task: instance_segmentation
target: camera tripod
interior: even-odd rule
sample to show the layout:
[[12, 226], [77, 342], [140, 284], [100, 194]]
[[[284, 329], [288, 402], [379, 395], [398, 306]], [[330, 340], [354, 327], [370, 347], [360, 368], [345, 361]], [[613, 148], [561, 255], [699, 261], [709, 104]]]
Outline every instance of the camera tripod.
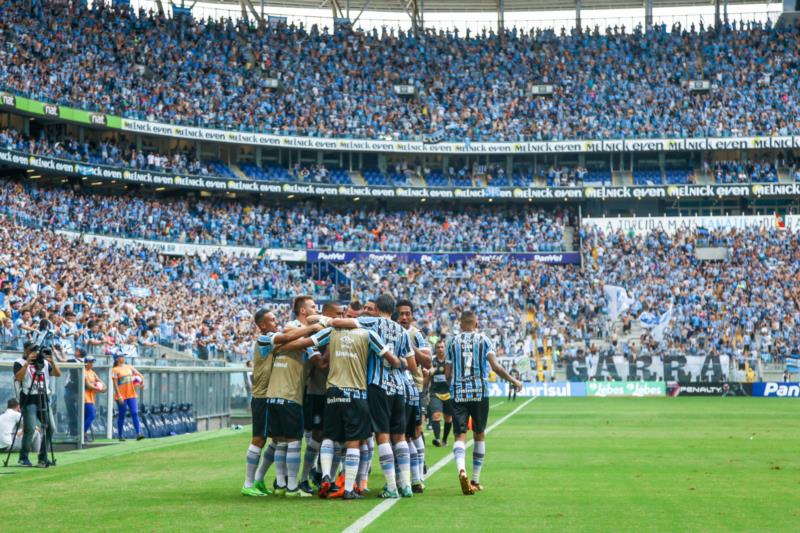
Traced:
[[[51, 418], [49, 408], [49, 396], [47, 391], [46, 382], [44, 375], [44, 368], [37, 368], [25, 397], [30, 398], [35, 384], [38, 382], [44, 384], [39, 394], [36, 394], [37, 416], [41, 424], [42, 436], [41, 446], [45, 446], [45, 457], [48, 447], [50, 454], [50, 461], [54, 466], [56, 462], [52, 440], [53, 439], [48, 437], [48, 431], [50, 428]], [[8, 467], [12, 451], [16, 442], [18, 432], [20, 427], [24, 427], [25, 413], [27, 405], [21, 405], [21, 416], [14, 429], [12, 441], [8, 449], [6, 457], [3, 466]], [[46, 463], [46, 467], [51, 466]], [[41, 454], [41, 448], [39, 452]]]

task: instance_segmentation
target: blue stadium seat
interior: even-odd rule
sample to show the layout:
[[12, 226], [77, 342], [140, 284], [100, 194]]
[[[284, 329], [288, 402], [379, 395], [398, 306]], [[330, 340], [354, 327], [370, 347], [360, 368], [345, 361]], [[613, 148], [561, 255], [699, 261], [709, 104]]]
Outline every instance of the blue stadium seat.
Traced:
[[590, 171], [585, 175], [583, 180], [584, 184], [606, 184], [610, 185], [612, 181], [612, 173], [609, 171]]
[[381, 186], [390, 185], [385, 176], [379, 170], [375, 169], [364, 170], [363, 175], [364, 179], [368, 185], [377, 186]]
[[665, 182], [668, 184], [686, 184], [692, 181], [693, 174], [692, 170], [687, 169], [685, 170], [669, 170], [665, 171]]
[[445, 187], [449, 186], [449, 182], [442, 172], [438, 171], [431, 171], [431, 172], [426, 179], [427, 185], [434, 187]]
[[662, 176], [660, 170], [641, 170], [633, 172], [633, 181], [634, 185], [647, 185], [662, 184], [663, 182]]
[[209, 169], [214, 175], [223, 177], [231, 179], [238, 179], [238, 177], [223, 161], [217, 160], [209, 160], [205, 162]]

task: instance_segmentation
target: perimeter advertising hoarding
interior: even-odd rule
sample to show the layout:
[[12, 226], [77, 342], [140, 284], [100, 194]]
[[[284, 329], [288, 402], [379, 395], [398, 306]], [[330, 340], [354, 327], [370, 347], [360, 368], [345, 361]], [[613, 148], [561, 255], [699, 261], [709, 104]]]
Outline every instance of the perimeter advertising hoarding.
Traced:
[[449, 263], [461, 262], [469, 260], [479, 262], [501, 262], [509, 260], [522, 261], [530, 261], [549, 264], [580, 264], [580, 254], [569, 252], [515, 253], [484, 253], [462, 252], [439, 253], [397, 252], [362, 252], [310, 250], [306, 252], [308, 262], [323, 261], [337, 263], [344, 263], [354, 261], [387, 262], [387, 263], [402, 262], [424, 263], [432, 261], [445, 261]]
[[[535, 187], [419, 187], [399, 186], [395, 187], [262, 181], [246, 179], [229, 179], [218, 176], [181, 175], [152, 171], [138, 170], [115, 166], [98, 165], [34, 155], [16, 150], [0, 149], [0, 164], [18, 168], [35, 170], [54, 175], [70, 175], [105, 181], [147, 185], [166, 188], [195, 189], [215, 192], [305, 196], [353, 198], [459, 200], [491, 201], [495, 199], [504, 200], [582, 201], [587, 200], [623, 200], [641, 198], [707, 198], [780, 197], [800, 196], [800, 183], [745, 184], [733, 186], [725, 185], [637, 186]], [[112, 117], [87, 113], [86, 123], [99, 123]]]
[[[523, 389], [516, 395], [526, 397], [582, 397], [586, 396], [586, 384], [579, 382], [523, 382]], [[497, 382], [489, 383], [487, 392], [490, 397], [508, 397], [509, 385], [506, 381], [499, 381]]]
[[642, 381], [624, 382], [619, 382], [611, 381], [609, 382], [589, 382], [585, 384], [586, 388], [586, 396], [595, 397], [644, 397], [648, 396], [659, 397], [665, 396], [666, 390], [665, 382], [646, 382]]
[[752, 383], [752, 396], [757, 397], [792, 398], [796, 399], [800, 398], [800, 383], [796, 382], [759, 382], [757, 383]]
[[718, 383], [696, 383], [684, 384], [674, 382], [667, 384], [667, 395], [671, 397], [690, 396], [723, 397], [750, 396], [750, 391], [749, 384], [720, 382]]

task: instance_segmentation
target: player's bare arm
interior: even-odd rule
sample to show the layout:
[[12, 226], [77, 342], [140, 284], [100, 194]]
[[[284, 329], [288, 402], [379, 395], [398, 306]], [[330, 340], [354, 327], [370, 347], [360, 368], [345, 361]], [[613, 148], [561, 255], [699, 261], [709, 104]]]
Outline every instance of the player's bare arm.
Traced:
[[504, 367], [497, 362], [496, 357], [494, 353], [490, 353], [487, 358], [489, 362], [491, 367], [496, 374], [505, 380], [509, 382], [515, 387], [518, 392], [522, 390], [522, 382], [518, 380], [512, 376], [506, 371]]

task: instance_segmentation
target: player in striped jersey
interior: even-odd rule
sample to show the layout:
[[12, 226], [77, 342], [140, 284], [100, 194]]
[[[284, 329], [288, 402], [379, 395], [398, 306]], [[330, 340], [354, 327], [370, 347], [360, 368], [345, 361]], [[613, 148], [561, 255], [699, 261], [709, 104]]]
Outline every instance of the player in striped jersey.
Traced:
[[416, 369], [407, 376], [406, 403], [407, 415], [406, 438], [409, 448], [411, 464], [412, 492], [417, 493], [424, 493], [425, 447], [422, 428], [423, 424], [423, 413], [421, 401], [424, 379], [424, 370], [431, 368], [432, 359], [430, 346], [424, 336], [414, 325], [414, 308], [412, 302], [408, 300], [399, 300], [396, 305], [398, 322], [408, 333], [411, 347], [415, 355]]
[[[259, 335], [254, 347], [253, 358], [253, 381], [251, 405], [253, 424], [253, 434], [246, 458], [246, 475], [244, 485], [241, 491], [245, 496], [264, 496], [270, 493], [263, 481], [265, 469], [260, 469], [261, 453], [266, 443], [268, 432], [268, 393], [273, 367], [273, 355], [281, 347], [297, 339], [314, 333], [319, 330], [319, 326], [309, 326], [295, 329], [285, 333], [278, 333], [278, 323], [274, 314], [265, 307], [256, 312], [254, 319]], [[274, 454], [274, 448], [270, 448], [265, 454], [264, 463], [268, 467], [273, 457], [267, 457], [271, 449]]]
[[[461, 332], [448, 339], [446, 350], [447, 363], [445, 369], [448, 381], [450, 382], [453, 401], [455, 440], [453, 450], [463, 495], [471, 495], [482, 489], [480, 482], [480, 474], [485, 455], [485, 429], [488, 421], [489, 405], [487, 382], [490, 367], [497, 375], [511, 383], [517, 390], [521, 390], [522, 383], [513, 377], [497, 362], [492, 342], [482, 333], [478, 332], [478, 319], [473, 311], [464, 311], [459, 319]], [[468, 423], [471, 416], [474, 442], [472, 481], [468, 480], [465, 469], [465, 446]]]
[[[405, 437], [406, 418], [405, 413], [405, 390], [406, 386], [405, 369], [413, 372], [416, 368], [415, 356], [407, 333], [400, 325], [390, 319], [395, 308], [395, 300], [390, 294], [384, 293], [373, 302], [369, 301], [365, 307], [365, 314], [373, 313], [378, 316], [362, 316], [356, 319], [345, 318], [326, 321], [328, 325], [338, 328], [352, 328], [361, 327], [374, 331], [384, 343], [391, 347], [394, 354], [401, 361], [401, 368], [394, 369], [385, 364], [369, 369], [368, 399], [373, 428], [378, 445], [378, 451], [382, 470], [386, 480], [386, 486], [380, 495], [381, 498], [397, 498], [398, 494], [404, 497], [412, 497], [410, 461], [410, 453]], [[395, 459], [399, 465], [400, 479], [398, 484], [395, 473]]]
[[307, 346], [311, 343], [321, 350], [326, 347], [325, 355], [316, 352], [312, 360], [319, 368], [328, 368], [325, 416], [324, 440], [321, 447], [320, 458], [324, 477], [320, 490], [320, 497], [328, 497], [332, 486], [334, 442], [346, 442], [345, 471], [343, 484], [343, 499], [358, 499], [363, 497], [354, 490], [359, 466], [360, 446], [371, 434], [371, 426], [367, 396], [367, 372], [372, 367], [385, 364], [399, 368], [400, 362], [391, 352], [390, 347], [384, 344], [376, 333], [362, 328], [326, 328], [309, 339], [302, 339], [286, 346]]

